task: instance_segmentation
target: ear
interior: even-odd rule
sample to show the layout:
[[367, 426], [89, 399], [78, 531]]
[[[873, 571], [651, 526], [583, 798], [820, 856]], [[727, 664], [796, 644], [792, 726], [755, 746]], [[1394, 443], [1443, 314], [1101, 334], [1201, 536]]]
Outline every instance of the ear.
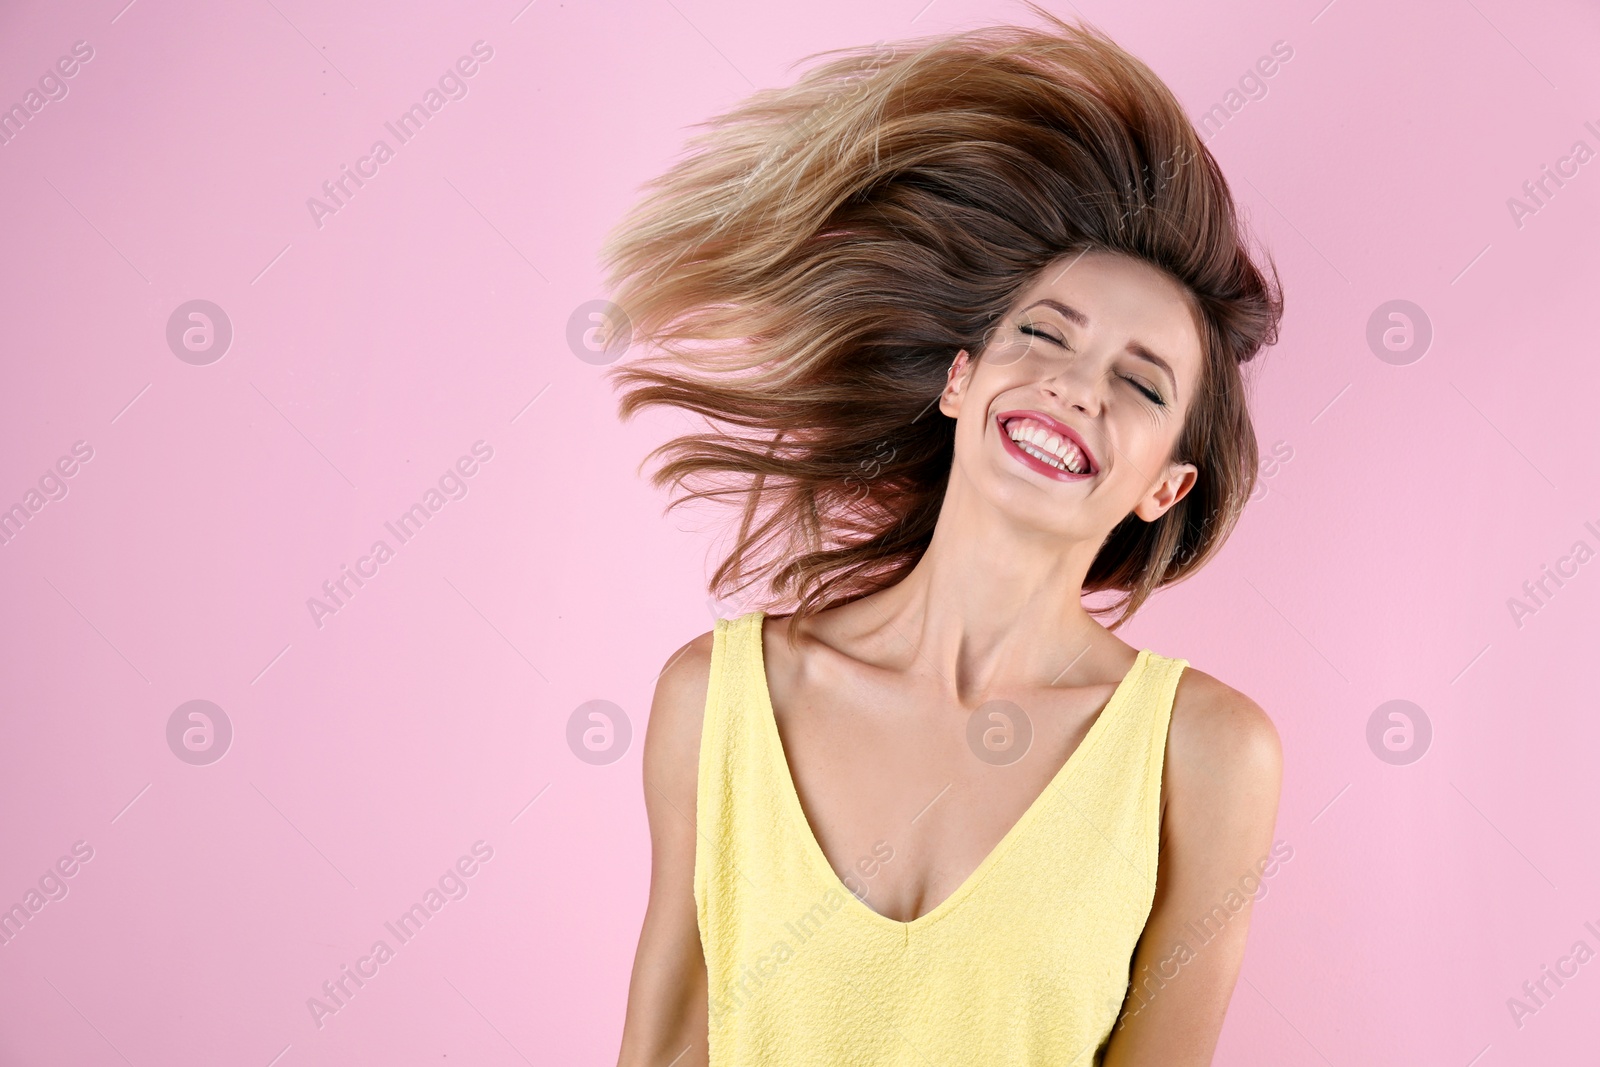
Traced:
[[1173, 463], [1168, 465], [1167, 472], [1135, 507], [1134, 512], [1147, 523], [1157, 520], [1187, 495], [1197, 481], [1198, 469], [1193, 463]]
[[957, 416], [964, 390], [972, 375], [974, 366], [966, 349], [962, 349], [948, 370], [946, 386], [939, 399], [939, 405], [941, 412], [953, 418]]

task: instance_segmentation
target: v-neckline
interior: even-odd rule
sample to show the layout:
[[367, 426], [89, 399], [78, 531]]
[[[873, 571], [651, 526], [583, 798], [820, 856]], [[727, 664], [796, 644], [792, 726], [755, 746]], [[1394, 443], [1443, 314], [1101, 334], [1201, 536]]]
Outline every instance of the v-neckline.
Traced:
[[783, 802], [798, 825], [810, 861], [827, 882], [849, 899], [849, 907], [875, 924], [905, 934], [925, 928], [949, 913], [978, 886], [991, 867], [999, 861], [1041, 811], [1048, 797], [1069, 777], [1105, 728], [1104, 724], [1125, 700], [1148, 662], [1150, 650], [1140, 649], [1134, 662], [1094, 718], [1088, 730], [1044, 788], [968, 876], [944, 900], [925, 913], [909, 921], [895, 920], [866, 905], [838, 876], [817, 839], [799, 797], [778, 726], [767, 675], [764, 642], [765, 611], [756, 610], [750, 625], [754, 632], [756, 665], [767, 733], [777, 758]]

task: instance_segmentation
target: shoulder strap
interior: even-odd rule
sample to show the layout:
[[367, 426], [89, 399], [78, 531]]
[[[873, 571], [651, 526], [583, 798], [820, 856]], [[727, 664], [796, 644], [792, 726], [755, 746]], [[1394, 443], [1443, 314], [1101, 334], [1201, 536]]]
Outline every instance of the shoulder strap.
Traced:
[[[1143, 795], [1144, 821], [1152, 836], [1152, 846], [1159, 847], [1161, 809], [1160, 804], [1168, 734], [1177, 685], [1183, 672], [1189, 665], [1186, 659], [1165, 657], [1151, 652], [1148, 696], [1150, 702], [1149, 739]], [[1155, 877], [1153, 864], [1150, 876]]]
[[708, 855], [706, 841], [721, 842], [726, 822], [723, 800], [728, 763], [728, 746], [724, 691], [729, 670], [730, 620], [718, 617], [715, 621], [698, 757], [695, 814], [696, 841], [693, 882], [697, 907], [702, 913], [706, 905], [708, 882], [712, 875], [712, 856]]
[[759, 642], [761, 634], [758, 611], [735, 618], [717, 618], [714, 628], [697, 772], [695, 825], [697, 833], [694, 880], [696, 896], [703, 906], [709, 878], [715, 877], [718, 862], [733, 849], [739, 816], [733, 807], [741, 792], [740, 779], [748, 777], [753, 756], [751, 730], [756, 724], [749, 712], [750, 672], [760, 660], [752, 659], [752, 637]]
[[1143, 650], [1138, 671], [1118, 708], [1107, 707], [1101, 714], [1115, 713], [1073, 782], [1075, 804], [1106, 840], [1117, 840], [1124, 859], [1149, 890], [1154, 888], [1159, 845], [1161, 784], [1166, 741], [1175, 686], [1187, 662]]

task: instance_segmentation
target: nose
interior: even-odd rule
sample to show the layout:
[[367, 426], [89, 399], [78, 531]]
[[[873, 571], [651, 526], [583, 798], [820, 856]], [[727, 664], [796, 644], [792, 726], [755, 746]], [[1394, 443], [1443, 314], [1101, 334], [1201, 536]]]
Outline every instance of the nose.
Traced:
[[1043, 380], [1040, 385], [1042, 391], [1064, 407], [1071, 407], [1090, 417], [1098, 416], [1103, 401], [1100, 392], [1100, 379], [1087, 360], [1080, 356], [1069, 361], [1055, 374]]

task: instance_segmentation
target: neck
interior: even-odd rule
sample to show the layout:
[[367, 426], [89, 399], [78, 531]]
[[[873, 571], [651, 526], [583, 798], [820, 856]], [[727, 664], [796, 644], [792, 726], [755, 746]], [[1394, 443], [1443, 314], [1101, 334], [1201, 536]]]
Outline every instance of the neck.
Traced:
[[955, 476], [945, 497], [928, 550], [904, 580], [859, 602], [859, 626], [885, 629], [885, 650], [898, 645], [910, 670], [937, 672], [952, 695], [963, 703], [981, 699], [986, 692], [1022, 686], [1089, 684], [1101, 681], [1090, 668], [1107, 669], [1103, 656], [1095, 654], [1110, 643], [1122, 644], [1081, 606], [1082, 583], [1100, 543], [1020, 525], [971, 492], [963, 480]]

